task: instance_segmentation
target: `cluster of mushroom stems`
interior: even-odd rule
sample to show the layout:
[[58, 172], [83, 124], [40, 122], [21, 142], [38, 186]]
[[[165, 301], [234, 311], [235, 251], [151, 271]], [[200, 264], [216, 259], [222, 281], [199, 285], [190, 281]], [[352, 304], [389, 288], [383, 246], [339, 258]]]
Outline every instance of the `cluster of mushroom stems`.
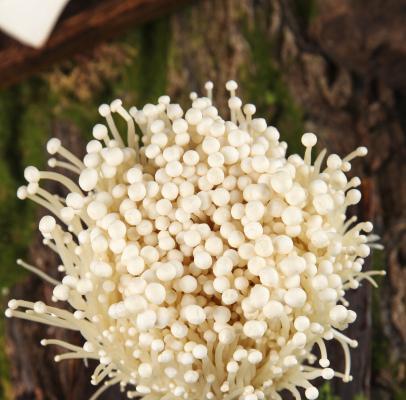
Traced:
[[[39, 227], [46, 244], [60, 256], [60, 281], [21, 260], [17, 262], [53, 285], [53, 300], [62, 307], [11, 299], [6, 315], [79, 331], [85, 340], [82, 347], [54, 339], [43, 339], [42, 345], [56, 345], [66, 350], [55, 361], [74, 358], [96, 359], [99, 363], [92, 376], [93, 385], [103, 382], [93, 398], [111, 385], [119, 384], [130, 399], [141, 395], [145, 400], [166, 399], [281, 400], [283, 390], [289, 391], [295, 399], [316, 399], [320, 393], [311, 382], [316, 378], [331, 379], [335, 376], [350, 382], [350, 349], [358, 344], [342, 333], [357, 317], [345, 298], [346, 290], [358, 288], [359, 282], [381, 272], [362, 272], [364, 261], [378, 237], [371, 234], [373, 224], [346, 218], [346, 208], [360, 201], [359, 178], [346, 179], [353, 158], [366, 155], [366, 148], [360, 147], [344, 158], [323, 151], [314, 159], [311, 152], [318, 139], [312, 132], [301, 137], [305, 155], [287, 154], [287, 143], [280, 140], [278, 129], [255, 117], [255, 105], [245, 104], [236, 96], [237, 84], [228, 81], [230, 120], [222, 119], [212, 101], [213, 83], [206, 82], [207, 97], [191, 94], [191, 107], [185, 111], [166, 96], [159, 97], [157, 104], [126, 110], [119, 99], [99, 107], [99, 112], [107, 124], [96, 124], [83, 161], [79, 159], [54, 138], [48, 142], [49, 166], [63, 172], [40, 171], [32, 165], [25, 170], [26, 186], [20, 187], [17, 194], [20, 199], [29, 198], [51, 212], [40, 220]], [[345, 361], [345, 371], [334, 371], [329, 362], [325, 342], [334, 339], [341, 344]], [[52, 194], [39, 185], [44, 179], [60, 182], [67, 194], [63, 197]], [[127, 138], [122, 137], [115, 123], [115, 116], [127, 122]], [[68, 302], [70, 311], [61, 302]]]

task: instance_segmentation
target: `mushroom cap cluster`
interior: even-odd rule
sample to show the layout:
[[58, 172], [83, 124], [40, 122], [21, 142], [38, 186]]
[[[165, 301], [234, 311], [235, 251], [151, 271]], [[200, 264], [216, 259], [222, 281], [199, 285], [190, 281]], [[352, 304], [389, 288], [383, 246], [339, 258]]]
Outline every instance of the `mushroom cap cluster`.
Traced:
[[[104, 383], [93, 398], [110, 385], [120, 384], [130, 398], [142, 396], [146, 399], [239, 399], [243, 400], [282, 399], [280, 393], [287, 389], [296, 398], [316, 399], [319, 391], [310, 382], [319, 377], [330, 379], [336, 376], [346, 381], [351, 380], [349, 348], [357, 344], [340, 332], [357, 318], [345, 299], [347, 289], [356, 289], [363, 278], [372, 279], [362, 268], [375, 236], [364, 235], [372, 230], [371, 222], [355, 223], [355, 218], [346, 220], [346, 208], [360, 201], [359, 178], [347, 179], [351, 158], [367, 155], [363, 146], [344, 158], [332, 153], [324, 163], [325, 149], [312, 163], [312, 149], [318, 140], [313, 133], [305, 133], [301, 140], [305, 150], [304, 155], [287, 155], [287, 144], [280, 139], [278, 130], [261, 118], [254, 118], [255, 105], [243, 103], [236, 95], [237, 84], [230, 80], [226, 86], [229, 93], [230, 120], [223, 120], [212, 101], [213, 83], [206, 83], [207, 97], [191, 94], [192, 106], [186, 111], [165, 96], [139, 110], [134, 107], [127, 111], [119, 100], [100, 106], [99, 111], [107, 123], [94, 125], [92, 140], [87, 144], [85, 157], [81, 161], [54, 138], [48, 142], [47, 152], [60, 157], [48, 160], [50, 167], [64, 168], [77, 176], [76, 182], [62, 173], [27, 167], [24, 174], [28, 184], [18, 189], [18, 198], [30, 198], [54, 214], [44, 216], [38, 225], [46, 244], [60, 255], [63, 277], [59, 282], [19, 259], [21, 265], [37, 273], [54, 285], [53, 300], [69, 303], [74, 312], [39, 302], [11, 300], [5, 314], [79, 331], [85, 340], [81, 347], [53, 339], [43, 339], [42, 345], [56, 344], [68, 351], [56, 357], [56, 361], [72, 358], [95, 359], [100, 362], [92, 377], [92, 384]], [[334, 338], [342, 345], [346, 361], [345, 371], [341, 373], [330, 368], [325, 342]], [[44, 178], [60, 182], [69, 191], [65, 198], [52, 195], [39, 185]], [[127, 138], [122, 137], [114, 121], [116, 115], [127, 122]], [[137, 129], [142, 133], [140, 147]]]

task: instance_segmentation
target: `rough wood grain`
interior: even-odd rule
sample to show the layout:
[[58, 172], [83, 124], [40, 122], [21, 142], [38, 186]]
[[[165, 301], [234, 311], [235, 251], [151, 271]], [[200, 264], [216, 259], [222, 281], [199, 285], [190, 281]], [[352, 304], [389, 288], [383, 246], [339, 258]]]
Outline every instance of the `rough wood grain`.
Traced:
[[[381, 317], [383, 331], [379, 333], [371, 329], [371, 311], [370, 288], [364, 287], [351, 294], [351, 304], [360, 316], [347, 333], [359, 341], [360, 347], [352, 353], [354, 381], [348, 386], [335, 382], [335, 391], [341, 398], [352, 399], [359, 393], [378, 399], [392, 399], [401, 386], [405, 384], [405, 332], [406, 328], [405, 311], [405, 213], [406, 189], [404, 180], [405, 172], [405, 111], [406, 80], [404, 74], [400, 72], [406, 61], [406, 31], [399, 28], [406, 23], [406, 14], [402, 2], [359, 1], [353, 2], [318, 1], [314, 18], [305, 27], [301, 22], [300, 16], [293, 13], [293, 2], [282, 2], [287, 32], [291, 32], [294, 40], [289, 46], [294, 48], [296, 62], [286, 75], [289, 86], [306, 110], [311, 128], [321, 134], [325, 147], [342, 154], [361, 144], [369, 147], [369, 154], [365, 161], [357, 162], [354, 171], [362, 177], [364, 182], [362, 186], [363, 200], [356, 212], [360, 218], [372, 220], [386, 250], [383, 264], [374, 267], [387, 267], [389, 278], [383, 281], [377, 313]], [[371, 348], [383, 350], [378, 341], [388, 341], [383, 365], [374, 365], [371, 372]], [[342, 357], [338, 353], [335, 362]]]

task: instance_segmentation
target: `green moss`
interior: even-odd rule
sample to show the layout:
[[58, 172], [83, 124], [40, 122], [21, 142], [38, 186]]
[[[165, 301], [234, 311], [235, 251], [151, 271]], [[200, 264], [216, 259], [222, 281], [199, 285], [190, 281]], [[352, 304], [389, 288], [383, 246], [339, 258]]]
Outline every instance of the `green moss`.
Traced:
[[41, 169], [46, 168], [45, 155], [46, 143], [50, 135], [50, 124], [49, 113], [47, 113], [45, 108], [38, 104], [31, 104], [27, 106], [26, 111], [23, 115], [20, 122], [19, 149], [22, 165], [34, 165]]
[[83, 101], [73, 96], [64, 97], [63, 102], [60, 101], [60, 94], [58, 91], [54, 91], [44, 83], [44, 85], [49, 91], [48, 102], [46, 107], [44, 107], [43, 111], [51, 115], [54, 119], [67, 121], [78, 127], [78, 131], [86, 141], [92, 139], [92, 129], [95, 124], [102, 121], [98, 111], [99, 104], [105, 103], [112, 99], [110, 87], [104, 87], [102, 91], [94, 93], [91, 99], [87, 101]]
[[405, 387], [400, 389], [395, 393], [394, 397], [394, 400], [402, 400], [406, 399], [406, 389]]
[[[372, 365], [372, 374], [378, 374], [383, 369], [388, 368], [388, 360], [387, 356], [389, 348], [389, 343], [383, 331], [383, 326], [380, 313], [381, 305], [380, 307], [382, 282], [384, 277], [377, 276], [375, 279], [380, 286], [372, 291]], [[372, 263], [372, 269], [383, 269], [384, 267], [385, 260], [383, 251], [375, 250], [372, 254], [371, 265]]]
[[[0, 400], [5, 400], [10, 397], [6, 394], [9, 392], [9, 364], [5, 354], [3, 351], [0, 351]], [[4, 321], [1, 317], [0, 322], [0, 348], [5, 350], [4, 334], [3, 336], [4, 328]], [[0, 306], [2, 303], [0, 300]]]
[[[51, 93], [50, 106], [54, 111], [54, 116], [74, 123], [86, 140], [90, 139], [93, 125], [102, 119], [98, 113], [98, 108], [100, 104], [109, 102], [116, 98], [121, 98], [127, 107], [134, 105], [141, 106], [149, 102], [155, 102], [159, 96], [165, 92], [167, 77], [167, 68], [170, 38], [169, 19], [160, 19], [139, 27], [129, 32], [120, 39], [120, 44], [130, 46], [133, 58], [123, 66], [118, 78], [114, 81], [106, 81], [104, 86], [99, 91], [95, 92], [87, 102], [81, 102], [73, 96], [64, 99], [63, 107], [59, 106], [58, 93]], [[115, 120], [120, 132], [126, 132], [126, 123], [118, 116]]]
[[[7, 287], [9, 282], [8, 263], [11, 257], [9, 248], [7, 245], [8, 227], [7, 223], [9, 222], [8, 217], [10, 210], [10, 204], [9, 199], [14, 188], [14, 179], [8, 164], [6, 156], [8, 152], [8, 148], [12, 132], [12, 128], [10, 115], [12, 107], [10, 92], [4, 92], [0, 94], [0, 181], [2, 182], [0, 194], [0, 230], [2, 233], [0, 240], [0, 290], [6, 290], [1, 288]], [[3, 349], [5, 349], [4, 340], [4, 320], [0, 317], [0, 399], [5, 398], [6, 389], [8, 380], [8, 364]], [[3, 297], [0, 291], [0, 306], [3, 306]]]
[[[35, 228], [35, 207], [29, 202], [18, 201], [15, 194], [17, 189], [23, 182], [23, 169], [25, 165], [32, 164], [39, 166], [44, 166], [44, 146], [49, 133], [50, 116], [42, 105], [45, 97], [37, 80], [32, 80], [26, 83], [0, 93], [0, 180], [1, 184], [0, 199], [0, 229], [1, 233], [0, 242], [0, 290], [5, 292], [24, 275], [24, 270], [17, 266], [15, 260], [20, 257], [24, 257], [26, 250]], [[8, 385], [7, 364], [5, 354], [0, 350], [0, 398], [5, 396]], [[4, 333], [4, 322], [1, 318], [0, 331], [0, 349], [3, 349]]]
[[112, 91], [113, 95], [119, 97], [126, 99], [133, 104], [141, 105], [151, 102], [156, 102], [157, 98], [165, 93], [167, 78], [167, 68], [169, 55], [170, 39], [171, 39], [169, 22], [168, 18], [163, 18], [146, 24], [131, 32], [123, 40], [136, 49], [136, 54], [133, 62], [126, 67], [120, 82], [117, 82]]
[[[340, 397], [339, 397], [335, 395], [334, 394], [330, 385], [327, 381], [319, 388], [319, 396], [318, 400], [340, 400]], [[355, 400], [366, 400], [366, 398], [363, 394], [358, 394], [352, 399]]]
[[272, 57], [275, 51], [275, 45], [267, 36], [265, 28], [256, 23], [253, 28], [245, 27], [245, 36], [250, 46], [251, 54], [251, 58], [249, 62], [245, 63], [240, 73], [241, 86], [244, 93], [244, 99], [255, 104], [257, 108], [257, 115], [264, 117], [271, 123], [277, 126], [281, 133], [281, 139], [287, 141], [289, 148], [289, 153], [302, 152], [302, 147], [300, 144], [300, 137], [303, 132], [304, 118], [303, 112], [295, 102], [290, 94], [287, 86], [282, 77], [282, 73]]
[[323, 384], [319, 390], [319, 396], [318, 400], [340, 400], [338, 396], [333, 395], [332, 390], [329, 383], [327, 383], [327, 382]]
[[19, 251], [23, 249], [18, 245], [20, 233], [24, 224], [25, 207], [16, 199], [15, 194], [17, 188], [21, 182], [20, 159], [18, 148], [18, 116], [20, 112], [20, 105], [16, 97], [16, 92], [11, 89], [0, 94], [0, 179], [2, 188], [0, 198], [0, 230], [2, 233], [0, 240], [0, 287], [9, 287], [20, 275], [20, 269], [15, 266], [15, 260]]
[[[17, 109], [15, 99], [15, 93], [12, 89], [0, 93], [0, 180], [1, 184], [0, 197], [0, 306], [2, 310], [7, 288], [17, 281], [21, 273], [20, 269], [15, 266], [15, 258], [20, 246], [14, 246], [15, 229], [13, 226], [15, 222], [21, 222], [19, 217], [20, 207], [16, 208], [14, 204], [15, 200], [15, 191], [18, 185], [18, 174], [16, 167], [18, 163], [16, 155], [16, 132], [14, 123], [17, 113]], [[4, 320], [0, 317], [0, 398], [5, 398], [8, 385], [8, 364], [3, 349], [5, 349], [4, 342]]]
[[295, 15], [298, 20], [304, 27], [308, 26], [317, 14], [317, 0], [293, 0], [292, 4]]

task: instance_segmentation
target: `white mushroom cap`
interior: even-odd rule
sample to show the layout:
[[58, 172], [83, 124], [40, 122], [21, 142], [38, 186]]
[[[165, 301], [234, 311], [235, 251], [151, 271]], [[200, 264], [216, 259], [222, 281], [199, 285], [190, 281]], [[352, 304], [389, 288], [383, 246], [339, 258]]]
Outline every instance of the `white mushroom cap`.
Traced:
[[[18, 189], [17, 196], [22, 199], [29, 198], [45, 207], [63, 222], [60, 226], [50, 214], [40, 218], [39, 227], [46, 244], [58, 253], [61, 260], [58, 271], [64, 275], [59, 281], [20, 259], [17, 263], [53, 284], [52, 301], [68, 301], [72, 311], [49, 306], [42, 302], [10, 300], [6, 314], [79, 331], [87, 339], [82, 349], [47, 338], [42, 345], [57, 344], [70, 349], [68, 353], [56, 356], [55, 361], [71, 358], [95, 358], [100, 364], [91, 381], [97, 385], [103, 376], [128, 388], [128, 397], [145, 396], [158, 399], [163, 395], [192, 400], [213, 399], [220, 393], [230, 397], [234, 392], [244, 400], [262, 400], [286, 389], [296, 396], [295, 385], [304, 388], [307, 400], [316, 399], [320, 394], [310, 381], [319, 377], [327, 380], [336, 375], [330, 364], [324, 342], [335, 338], [347, 352], [358, 344], [340, 332], [357, 318], [345, 299], [347, 289], [357, 289], [362, 279], [372, 279], [373, 271], [363, 272], [364, 258], [370, 254], [372, 223], [346, 220], [346, 208], [361, 201], [360, 178], [346, 178], [353, 158], [367, 155], [367, 148], [359, 147], [348, 156], [328, 155], [325, 168], [322, 162], [323, 154], [312, 160], [317, 136], [306, 132], [301, 138], [305, 153], [288, 155], [287, 144], [280, 140], [280, 132], [263, 118], [252, 118], [257, 109], [237, 96], [238, 83], [231, 80], [226, 83], [230, 120], [223, 119], [213, 103], [213, 82], [205, 83], [206, 97], [191, 93], [191, 106], [186, 111], [167, 96], [160, 96], [157, 102], [127, 111], [119, 99], [100, 106], [99, 113], [106, 121], [94, 125], [84, 158], [80, 160], [55, 138], [48, 140], [49, 165], [71, 173], [40, 171], [31, 165], [23, 172], [28, 184]], [[68, 190], [65, 198], [49, 193], [41, 185], [43, 180], [57, 181]], [[127, 138], [120, 133], [115, 117], [120, 117], [127, 126]], [[346, 355], [346, 367], [342, 379], [350, 382], [349, 359]], [[319, 368], [301, 368], [318, 359]]]

